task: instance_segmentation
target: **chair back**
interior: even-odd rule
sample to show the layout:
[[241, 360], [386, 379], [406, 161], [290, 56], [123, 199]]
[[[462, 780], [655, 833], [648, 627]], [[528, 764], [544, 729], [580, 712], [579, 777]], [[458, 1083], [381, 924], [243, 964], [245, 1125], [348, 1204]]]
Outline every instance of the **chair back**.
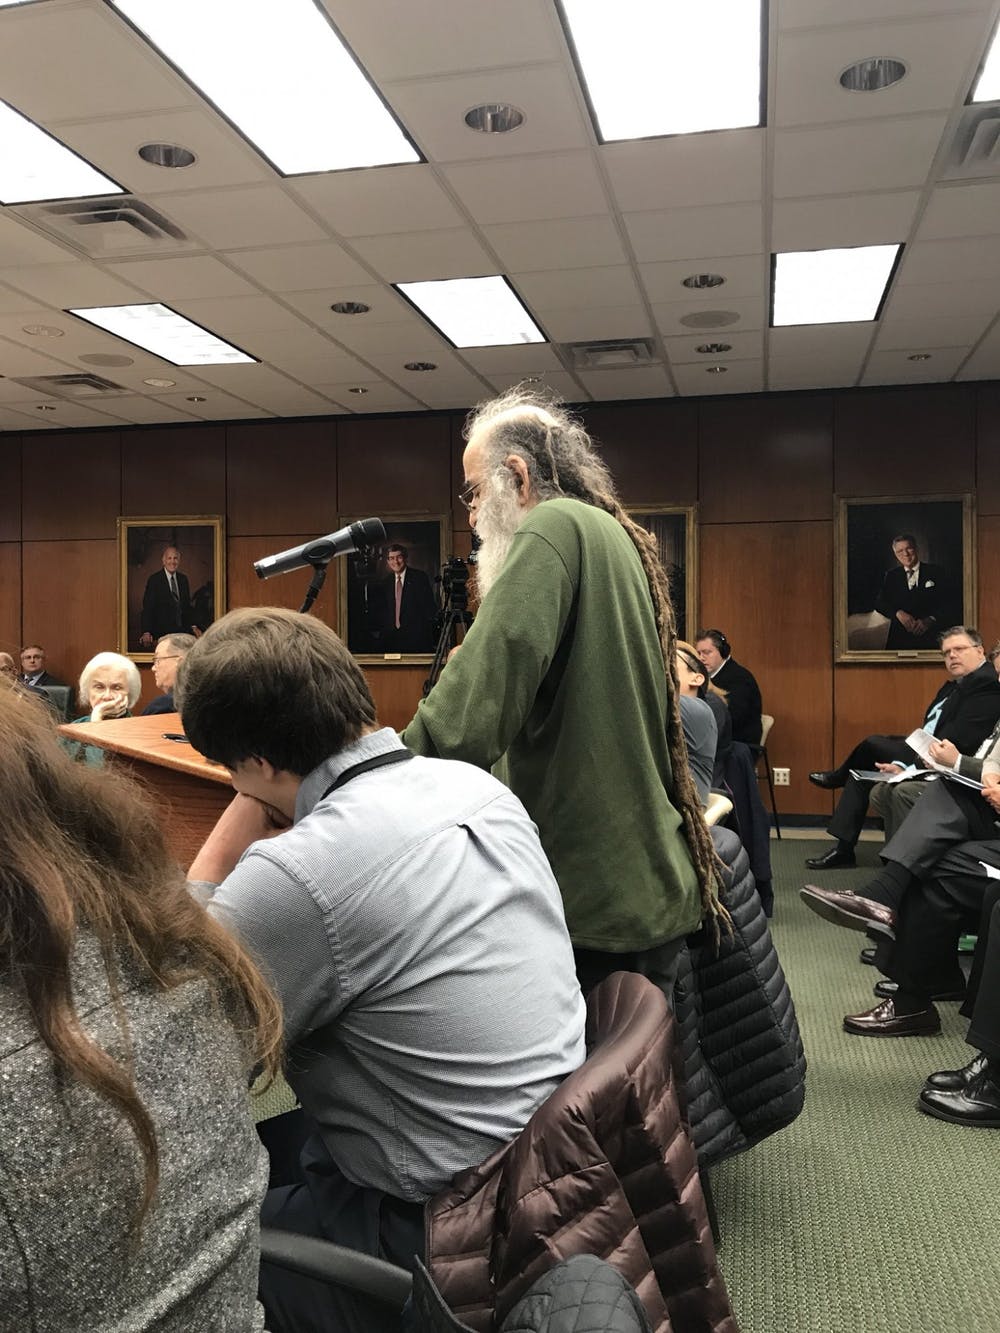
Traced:
[[763, 713], [761, 716], [761, 725], [762, 723], [760, 746], [765, 747], [769, 733], [774, 724], [774, 717]]
[[734, 809], [732, 800], [721, 792], [711, 791], [704, 811], [705, 821], [710, 826], [714, 826]]
[[36, 686], [46, 697], [50, 707], [61, 723], [70, 720], [70, 715], [74, 694], [73, 690], [69, 686], [61, 685]]

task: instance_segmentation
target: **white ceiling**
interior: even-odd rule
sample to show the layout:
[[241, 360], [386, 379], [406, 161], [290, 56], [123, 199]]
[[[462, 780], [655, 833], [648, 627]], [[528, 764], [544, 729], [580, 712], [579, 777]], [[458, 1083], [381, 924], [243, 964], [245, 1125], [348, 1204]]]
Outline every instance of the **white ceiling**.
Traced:
[[[576, 402], [1000, 377], [1000, 152], [977, 166], [954, 167], [966, 97], [998, 16], [998, 0], [770, 0], [767, 127], [599, 146], [552, 0], [506, 0], [503, 5], [468, 4], [468, 0], [321, 0], [424, 156], [427, 163], [283, 179], [102, 0], [39, 0], [0, 10], [0, 95], [169, 220], [184, 236], [149, 240], [122, 224], [62, 228], [43, 204], [0, 209], [0, 430], [464, 407], [527, 376], [537, 376]], [[879, 323], [768, 329], [771, 251], [905, 241], [906, 248]], [[455, 351], [388, 287], [388, 283], [505, 272], [551, 340], [551, 345]], [[161, 300], [254, 355], [260, 364], [179, 370], [67, 315], [66, 307]], [[573, 372], [564, 342], [651, 339], [654, 365]], [[902, 83], [874, 94], [848, 94], [837, 83], [844, 66], [869, 56], [895, 56], [909, 67]], [[16, 378], [85, 371], [109, 377], [125, 392], [81, 401], [40, 394]], [[509, 135], [478, 135], [462, 122], [470, 106], [511, 101], [525, 113], [524, 125]], [[185, 145], [198, 159], [183, 171], [147, 166], [136, 150], [150, 140]], [[698, 271], [719, 273], [727, 282], [710, 292], [688, 291], [680, 280]], [[369, 304], [366, 316], [337, 316], [329, 306], [345, 299]], [[692, 329], [687, 318], [727, 311], [726, 322]], [[131, 358], [125, 367], [88, 362], [94, 355]], [[433, 373], [407, 372], [407, 361], [434, 361]], [[706, 357], [697, 346], [722, 341], [732, 349]], [[62, 337], [26, 334], [32, 324], [61, 330]], [[150, 388], [147, 377], [176, 380], [170, 389]]]

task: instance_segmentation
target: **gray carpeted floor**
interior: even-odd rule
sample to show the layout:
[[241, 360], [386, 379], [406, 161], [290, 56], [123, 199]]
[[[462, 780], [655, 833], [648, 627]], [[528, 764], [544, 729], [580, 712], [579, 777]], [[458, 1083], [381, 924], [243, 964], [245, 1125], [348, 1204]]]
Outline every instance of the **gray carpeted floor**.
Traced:
[[830, 847], [825, 840], [772, 842], [776, 907], [772, 931], [795, 1001], [809, 1064], [805, 1110], [793, 1126], [711, 1172], [722, 1234], [720, 1260], [742, 1333], [995, 1333], [1000, 1332], [1000, 1131], [971, 1129], [939, 1122], [916, 1111], [915, 1102], [924, 1078], [932, 1070], [962, 1066], [972, 1055], [956, 1004], [940, 1004], [943, 1034], [929, 1038], [878, 1039], [850, 1036], [842, 1031], [842, 1016], [871, 1007], [877, 972], [857, 961], [866, 936], [826, 923], [803, 907], [797, 889], [811, 878], [831, 887], [860, 888], [876, 865], [877, 844], [862, 843], [855, 871], [807, 872], [802, 860]]

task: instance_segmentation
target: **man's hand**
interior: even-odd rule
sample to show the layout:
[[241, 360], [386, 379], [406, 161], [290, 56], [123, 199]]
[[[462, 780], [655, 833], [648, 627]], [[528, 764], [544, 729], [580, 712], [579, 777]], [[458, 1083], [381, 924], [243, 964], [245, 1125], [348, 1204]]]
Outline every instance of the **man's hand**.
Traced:
[[914, 619], [909, 631], [915, 635], [923, 635], [928, 632], [933, 622], [928, 619]]
[[929, 747], [929, 753], [931, 758], [938, 763], [953, 768], [958, 761], [960, 753], [954, 743], [946, 739], [932, 741]]
[[902, 765], [894, 763], [881, 763], [877, 762], [875, 766], [878, 771], [890, 775], [902, 773], [905, 769]]
[[230, 874], [247, 848], [254, 842], [279, 835], [289, 827], [290, 821], [273, 807], [245, 795], [237, 794], [215, 825], [188, 871], [187, 879], [218, 884]]
[[992, 785], [984, 785], [982, 796], [992, 808], [996, 812], [1000, 813], [1000, 785], [995, 783]]
[[914, 627], [917, 623], [914, 617], [905, 611], [899, 610], [896, 614], [896, 618], [909, 633], [914, 633]]

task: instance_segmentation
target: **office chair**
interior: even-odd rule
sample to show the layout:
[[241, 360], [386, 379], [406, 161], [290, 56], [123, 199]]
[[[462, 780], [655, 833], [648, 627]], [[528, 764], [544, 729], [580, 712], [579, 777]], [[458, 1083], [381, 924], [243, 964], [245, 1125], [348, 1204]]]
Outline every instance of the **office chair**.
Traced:
[[781, 839], [780, 823], [776, 805], [774, 788], [773, 773], [766, 746], [767, 739], [775, 720], [772, 715], [761, 714], [762, 725], [761, 738], [760, 744], [748, 746], [754, 759], [755, 772], [758, 759], [763, 758], [765, 766], [764, 776], [767, 783], [775, 831], [777, 838]]

